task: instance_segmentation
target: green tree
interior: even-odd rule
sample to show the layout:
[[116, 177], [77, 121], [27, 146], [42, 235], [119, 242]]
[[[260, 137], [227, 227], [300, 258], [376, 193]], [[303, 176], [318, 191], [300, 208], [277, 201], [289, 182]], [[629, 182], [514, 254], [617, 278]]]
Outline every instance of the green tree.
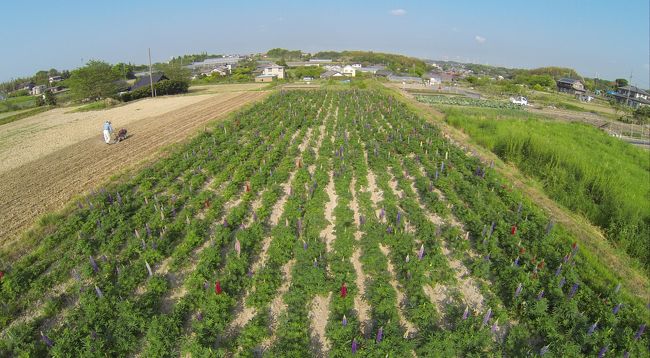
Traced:
[[134, 73], [134, 66], [131, 64], [121, 63], [119, 63], [112, 66], [112, 71], [121, 78], [124, 79], [131, 79], [135, 78]]
[[627, 80], [623, 78], [617, 78], [619, 79], [615, 79], [616, 88], [617, 87], [623, 87], [628, 85], [628, 80]]
[[182, 67], [178, 64], [174, 65], [175, 64], [159, 64], [155, 67], [164, 73], [165, 76], [171, 80], [177, 81], [184, 82], [188, 84], [190, 83], [191, 74], [191, 70], [184, 67]]
[[54, 106], [57, 104], [57, 100], [55, 95], [50, 91], [48, 89], [43, 95], [45, 104], [50, 106]]
[[35, 84], [40, 85], [45, 85], [49, 84], [49, 78], [48, 71], [42, 70], [40, 71], [39, 71], [33, 76], [32, 80]]
[[114, 96], [117, 92], [117, 81], [121, 78], [112, 71], [112, 66], [106, 62], [93, 60], [88, 62], [85, 66], [72, 71], [70, 78], [67, 81], [73, 96], [78, 99], [91, 99], [95, 100]]

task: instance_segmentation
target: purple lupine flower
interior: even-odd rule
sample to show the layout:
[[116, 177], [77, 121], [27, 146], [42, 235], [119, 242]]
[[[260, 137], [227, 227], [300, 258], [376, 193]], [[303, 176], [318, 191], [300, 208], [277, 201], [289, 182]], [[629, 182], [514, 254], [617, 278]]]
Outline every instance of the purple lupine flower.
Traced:
[[634, 337], [635, 340], [641, 339], [640, 338], [643, 334], [645, 330], [646, 326], [646, 324], [644, 323], [640, 325], [639, 328], [636, 333]]
[[380, 327], [377, 333], [376, 338], [376, 342], [379, 343], [382, 341], [383, 337], [383, 327]]
[[554, 226], [554, 224], [553, 220], [550, 220], [546, 227], [546, 235], [549, 235]]
[[401, 218], [401, 213], [398, 210], [396, 221], [398, 226], [399, 224], [400, 226]]
[[208, 289], [209, 287], [209, 283], [206, 281], [205, 280], [203, 287], [205, 288], [203, 289]]
[[491, 256], [489, 252], [485, 257], [484, 256], [485, 261], [489, 262], [490, 260], [490, 256]]
[[317, 260], [318, 259], [314, 258], [313, 265], [313, 267], [317, 267], [318, 265]]
[[592, 324], [588, 330], [587, 335], [589, 336], [593, 334], [597, 327], [598, 322], [594, 322], [596, 323]]
[[519, 296], [521, 294], [522, 290], [522, 283], [519, 283], [515, 291], [515, 298]]
[[598, 357], [599, 358], [605, 357], [604, 356], [606, 352], [607, 352], [608, 348], [607, 346], [603, 346], [599, 352]]
[[498, 328], [498, 318], [493, 324], [491, 328], [491, 331], [493, 334], [496, 333], [496, 332]]
[[573, 297], [577, 291], [579, 287], [579, 285], [578, 283], [574, 283], [568, 295], [569, 300], [570, 299], [573, 298]]
[[384, 220], [383, 219], [385, 215], [385, 209], [383, 208], [381, 208], [380, 214], [379, 216], [380, 220]]
[[515, 267], [519, 267], [519, 259], [520, 259], [518, 255], [517, 257], [514, 261], [513, 264]]
[[445, 163], [443, 162], [441, 162], [440, 172], [442, 173], [444, 171], [445, 167]]
[[616, 315], [619, 311], [622, 306], [622, 303], [620, 303], [616, 305], [613, 309], [613, 314]]
[[488, 237], [492, 237], [491, 236], [493, 233], [496, 226], [496, 222], [493, 221], [491, 224], [491, 227], [489, 232]]
[[222, 226], [227, 228], [229, 225], [229, 224], [226, 218], [224, 218]]
[[113, 203], [113, 198], [111, 194], [109, 192], [107, 198], [109, 205], [112, 205]]
[[629, 358], [629, 351], [625, 351], [623, 357], [625, 358]]
[[303, 250], [307, 250], [308, 246], [307, 242], [303, 240]]
[[468, 318], [469, 312], [469, 308], [467, 305], [466, 307], [463, 314], [462, 319], [465, 320]]
[[547, 346], [543, 346], [540, 350], [540, 356], [542, 356], [548, 352], [549, 350], [549, 345], [545, 345]]
[[344, 315], [342, 319], [342, 324], [344, 327], [347, 326], [347, 322], [348, 323], [346, 315]]
[[352, 341], [351, 348], [352, 354], [356, 354], [356, 353], [358, 349], [358, 344], [356, 340], [357, 339], [353, 339]]
[[77, 202], [78, 209], [83, 209], [83, 203], [82, 205], [80, 201]]
[[152, 236], [151, 229], [148, 224], [148, 223], [145, 224], [146, 230], [148, 237], [151, 237]]
[[567, 263], [568, 262], [570, 258], [570, 254], [566, 254], [568, 255], [565, 255], [563, 259], [563, 263]]
[[491, 317], [492, 313], [492, 311], [490, 307], [484, 316], [483, 323], [484, 327], [489, 321]]
[[145, 260], [145, 264], [148, 272], [149, 277], [153, 276], [153, 273], [151, 268], [147, 261], [148, 260]]
[[41, 339], [45, 345], [46, 343], [46, 345], [51, 348], [53, 345], [53, 343], [50, 338], [41, 331], [40, 330]]
[[559, 276], [559, 275], [561, 272], [562, 268], [562, 264], [560, 263], [557, 268], [555, 272], [555, 277]]
[[98, 266], [96, 262], [92, 256], [93, 255], [89, 256], [89, 260], [92, 267], [95, 273], [97, 273], [99, 270]]
[[103, 293], [101, 289], [96, 285], [93, 287], [95, 287], [96, 295], [100, 298], [104, 297], [103, 296]]
[[422, 243], [421, 246], [418, 252], [418, 260], [422, 261], [424, 254], [424, 246]]
[[202, 312], [199, 311], [196, 316], [196, 318], [198, 321], [202, 321], [203, 319], [203, 317]]
[[392, 234], [393, 232], [393, 230], [391, 226], [388, 226], [386, 231], [388, 234]]

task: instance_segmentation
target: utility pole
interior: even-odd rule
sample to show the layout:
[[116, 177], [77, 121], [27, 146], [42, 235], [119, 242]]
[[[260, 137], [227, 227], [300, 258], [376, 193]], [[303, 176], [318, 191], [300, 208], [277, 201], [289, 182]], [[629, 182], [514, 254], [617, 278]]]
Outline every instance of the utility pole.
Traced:
[[154, 91], [152, 77], [152, 70], [151, 59], [151, 55], [150, 48], [148, 49], [149, 59], [149, 72], [150, 80], [151, 96], [154, 97]]

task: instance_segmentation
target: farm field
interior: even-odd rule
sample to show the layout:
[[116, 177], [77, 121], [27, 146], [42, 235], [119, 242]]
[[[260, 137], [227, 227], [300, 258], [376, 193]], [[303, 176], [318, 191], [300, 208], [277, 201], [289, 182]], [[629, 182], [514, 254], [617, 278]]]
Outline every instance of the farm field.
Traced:
[[[37, 217], [49, 211], [61, 208], [73, 197], [88, 190], [123, 170], [152, 157], [160, 148], [183, 140], [212, 120], [265, 96], [265, 92], [236, 92], [205, 96], [189, 96], [149, 99], [105, 111], [78, 113], [64, 113], [65, 109], [57, 109], [26, 119], [0, 126], [0, 190], [3, 194], [0, 199], [0, 236], [3, 246], [13, 243], [21, 230], [32, 224]], [[115, 129], [126, 127], [132, 137], [117, 145], [106, 145], [101, 138], [101, 125], [105, 119], [111, 120]]]
[[467, 155], [394, 97], [373, 90], [355, 91], [282, 91], [222, 122], [124, 182], [111, 184], [77, 200], [74, 207], [48, 224], [35, 250], [21, 258], [3, 263], [0, 355], [219, 356], [346, 356], [356, 353], [362, 356], [554, 356], [648, 356], [648, 301], [631, 293], [594, 254], [580, 247], [564, 227], [555, 223], [485, 163]]

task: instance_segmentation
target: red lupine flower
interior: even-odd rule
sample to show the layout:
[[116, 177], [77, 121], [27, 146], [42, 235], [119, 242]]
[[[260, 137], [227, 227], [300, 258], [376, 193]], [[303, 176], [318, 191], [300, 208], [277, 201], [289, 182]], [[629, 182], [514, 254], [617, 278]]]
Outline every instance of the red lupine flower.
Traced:
[[514, 224], [511, 228], [511, 234], [514, 235], [516, 234], [516, 231], [517, 229], [515, 225]]
[[218, 295], [222, 293], [222, 287], [221, 289], [220, 281], [216, 281], [215, 286], [215, 293]]
[[347, 288], [345, 284], [346, 283], [343, 283], [340, 290], [341, 294], [342, 299], [343, 298], [346, 298], [347, 294]]

